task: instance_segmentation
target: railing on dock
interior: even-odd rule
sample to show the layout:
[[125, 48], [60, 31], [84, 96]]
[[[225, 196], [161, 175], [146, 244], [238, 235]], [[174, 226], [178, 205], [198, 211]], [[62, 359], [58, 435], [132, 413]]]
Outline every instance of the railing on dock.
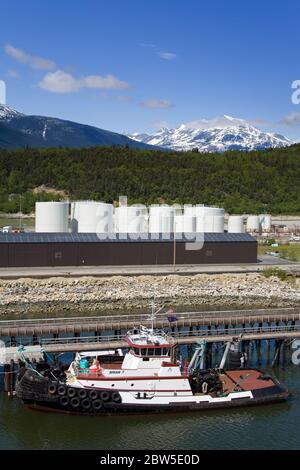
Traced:
[[[81, 333], [95, 331], [111, 331], [123, 329], [130, 329], [140, 325], [151, 326], [151, 321], [149, 318], [149, 312], [145, 314], [115, 315], [106, 316], [74, 317], [44, 318], [38, 319], [8, 320], [0, 321], [0, 336], [42, 335], [42, 334]], [[267, 323], [275, 321], [295, 321], [300, 320], [300, 307], [290, 307], [286, 308], [258, 309], [221, 310], [207, 311], [175, 312], [176, 321], [172, 322], [172, 327], [188, 327], [197, 326], [231, 324], [243, 324], [260, 322]], [[154, 327], [163, 328], [170, 326], [166, 313], [158, 313], [154, 322]]]

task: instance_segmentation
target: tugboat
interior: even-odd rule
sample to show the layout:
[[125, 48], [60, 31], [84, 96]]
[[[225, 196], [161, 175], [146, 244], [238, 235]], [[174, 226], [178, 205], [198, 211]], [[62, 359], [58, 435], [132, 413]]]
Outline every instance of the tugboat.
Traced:
[[129, 350], [123, 357], [121, 351], [104, 355], [96, 351], [92, 353], [78, 353], [66, 372], [57, 377], [50, 371], [45, 375], [31, 368], [26, 370], [19, 378], [16, 387], [16, 394], [26, 404], [34, 408], [71, 413], [101, 414], [199, 410], [262, 404], [286, 400], [289, 394], [287, 388], [275, 379], [256, 369], [241, 368], [224, 370], [225, 364], [233, 342], [228, 340], [220, 365], [212, 369], [203, 369], [206, 342], [201, 341], [188, 365], [184, 367], [173, 359], [176, 343], [163, 332], [152, 328], [140, 327], [128, 332], [126, 339]]

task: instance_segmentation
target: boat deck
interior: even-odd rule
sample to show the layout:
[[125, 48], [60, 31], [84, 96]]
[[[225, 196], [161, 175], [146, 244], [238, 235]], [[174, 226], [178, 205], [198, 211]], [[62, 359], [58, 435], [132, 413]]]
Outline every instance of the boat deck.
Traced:
[[[259, 370], [251, 369], [226, 370], [223, 374], [220, 374], [220, 379], [223, 384], [223, 392], [229, 393], [235, 391], [239, 391], [258, 390], [274, 386], [275, 382], [271, 377], [263, 379], [259, 378], [263, 375]], [[101, 368], [98, 372], [83, 372], [77, 375], [77, 378], [83, 380], [92, 380], [107, 379], [108, 375], [103, 375]], [[116, 363], [107, 363], [102, 365], [104, 369], [111, 370], [120, 370], [122, 365], [121, 361]], [[149, 377], [145, 377], [146, 380]], [[152, 380], [153, 376], [151, 376]]]
[[223, 383], [223, 387], [226, 392], [241, 390], [244, 391], [249, 390], [253, 390], [262, 389], [270, 387], [274, 385], [274, 381], [271, 377], [266, 379], [260, 379], [262, 373], [257, 370], [241, 369], [239, 370], [227, 371], [223, 374], [220, 375], [220, 378]]

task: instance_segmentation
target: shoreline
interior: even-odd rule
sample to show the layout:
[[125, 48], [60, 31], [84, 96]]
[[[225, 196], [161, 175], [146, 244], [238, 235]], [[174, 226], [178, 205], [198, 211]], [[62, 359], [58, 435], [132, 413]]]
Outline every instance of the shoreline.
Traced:
[[274, 277], [267, 278], [258, 273], [241, 273], [239, 274], [210, 274], [159, 276], [115, 276], [99, 278], [95, 277], [34, 279], [28, 278], [21, 278], [14, 280], [0, 280], [0, 319], [35, 317], [80, 315], [126, 313], [150, 311], [150, 304], [154, 294], [157, 305], [167, 304], [179, 309], [189, 309], [194, 308], [208, 310], [224, 307], [229, 309], [258, 307], [262, 308], [298, 306], [300, 301], [300, 279], [284, 280]]

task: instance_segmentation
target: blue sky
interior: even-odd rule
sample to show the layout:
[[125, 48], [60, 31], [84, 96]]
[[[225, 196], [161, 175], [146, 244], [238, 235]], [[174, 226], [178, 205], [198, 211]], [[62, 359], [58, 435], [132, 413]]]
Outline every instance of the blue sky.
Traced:
[[270, 0], [245, 2], [232, 0], [208, 2], [193, 0], [66, 0], [1, 0], [0, 52], [0, 79], [5, 80], [7, 87], [7, 104], [27, 114], [43, 114], [73, 120], [120, 132], [152, 131], [164, 124], [172, 127], [191, 121], [214, 118], [225, 114], [246, 119], [264, 129], [281, 133], [300, 141], [300, 105], [291, 103], [292, 82], [300, 78], [299, 54], [300, 36], [300, 3], [295, 1], [274, 2]]

